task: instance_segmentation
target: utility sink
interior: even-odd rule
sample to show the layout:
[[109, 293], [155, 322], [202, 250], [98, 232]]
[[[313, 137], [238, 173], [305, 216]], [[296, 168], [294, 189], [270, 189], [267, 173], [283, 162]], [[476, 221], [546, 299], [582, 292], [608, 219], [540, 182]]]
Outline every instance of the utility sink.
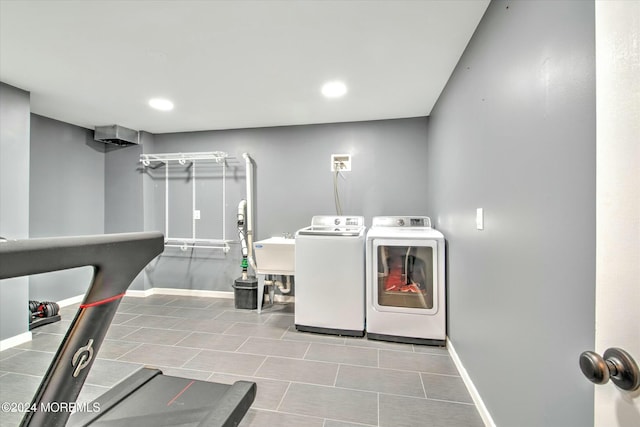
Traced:
[[283, 237], [272, 237], [264, 240], [257, 241], [253, 243], [255, 259], [257, 266], [257, 273], [262, 274], [294, 275], [295, 265], [295, 239]]

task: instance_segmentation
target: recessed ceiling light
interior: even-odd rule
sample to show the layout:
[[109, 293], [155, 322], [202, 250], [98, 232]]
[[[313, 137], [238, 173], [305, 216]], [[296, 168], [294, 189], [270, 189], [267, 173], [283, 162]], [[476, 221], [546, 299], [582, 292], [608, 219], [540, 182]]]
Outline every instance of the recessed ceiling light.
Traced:
[[340, 97], [346, 94], [347, 90], [346, 86], [343, 82], [339, 81], [332, 81], [325, 83], [322, 87], [322, 93], [325, 97], [330, 98], [335, 98]]
[[150, 106], [155, 109], [163, 111], [169, 111], [173, 109], [174, 107], [174, 103], [169, 100], [161, 98], [154, 98], [149, 100], [149, 106]]

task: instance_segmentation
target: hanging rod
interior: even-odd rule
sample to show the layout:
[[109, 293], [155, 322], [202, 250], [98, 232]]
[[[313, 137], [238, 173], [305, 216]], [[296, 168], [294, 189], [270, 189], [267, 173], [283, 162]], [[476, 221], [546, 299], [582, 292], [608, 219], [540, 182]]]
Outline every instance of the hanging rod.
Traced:
[[177, 247], [184, 251], [190, 248], [220, 249], [222, 249], [225, 253], [230, 251], [229, 243], [234, 241], [229, 240], [211, 239], [185, 238], [165, 238], [165, 247]]
[[151, 162], [161, 162], [165, 163], [171, 161], [177, 161], [182, 164], [196, 160], [212, 160], [217, 163], [221, 163], [230, 158], [226, 152], [218, 151], [212, 152], [202, 152], [180, 153], [143, 154], [140, 155], [140, 162], [142, 162], [144, 166], [149, 166]]

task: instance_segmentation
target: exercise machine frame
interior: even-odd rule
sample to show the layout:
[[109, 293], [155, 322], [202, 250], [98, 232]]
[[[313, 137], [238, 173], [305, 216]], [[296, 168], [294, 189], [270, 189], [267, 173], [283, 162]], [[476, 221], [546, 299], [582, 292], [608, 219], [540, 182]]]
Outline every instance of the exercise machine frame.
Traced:
[[[9, 278], [93, 265], [94, 273], [91, 284], [30, 405], [31, 410], [25, 414], [20, 426], [65, 426], [69, 420], [74, 425], [100, 424], [105, 425], [176, 425], [177, 418], [193, 425], [210, 426], [236, 426], [248, 410], [256, 395], [256, 383], [240, 381], [230, 385], [166, 376], [156, 369], [143, 368], [97, 399], [99, 411], [95, 413], [76, 413], [70, 419], [76, 401], [119, 305], [129, 286], [142, 269], [164, 249], [164, 236], [158, 232], [142, 232], [87, 236], [10, 240], [0, 243], [0, 279]], [[169, 382], [182, 390], [168, 402], [163, 401], [163, 393], [170, 389]], [[45, 408], [68, 408], [68, 410], [45, 411]], [[179, 398], [183, 400], [180, 405], [170, 406]], [[192, 388], [196, 393], [183, 393]]]

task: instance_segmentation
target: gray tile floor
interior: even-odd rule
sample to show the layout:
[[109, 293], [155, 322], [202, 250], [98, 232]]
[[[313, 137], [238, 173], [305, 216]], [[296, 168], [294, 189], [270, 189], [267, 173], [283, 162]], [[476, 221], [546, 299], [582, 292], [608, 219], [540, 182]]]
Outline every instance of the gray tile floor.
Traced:
[[[158, 367], [166, 374], [225, 383], [246, 379], [257, 382], [258, 390], [256, 400], [240, 427], [354, 427], [359, 426], [400, 427], [427, 426], [466, 427], [483, 426], [481, 419], [446, 349], [297, 332], [294, 328], [293, 304], [276, 305], [259, 315], [254, 311], [234, 309], [233, 299], [224, 299], [156, 295], [145, 298], [125, 297], [113, 322], [80, 396], [80, 401], [89, 402], [144, 365]], [[0, 352], [0, 402], [29, 402], [77, 309], [76, 305], [61, 309], [62, 321], [35, 329], [32, 342]], [[0, 426], [18, 425], [22, 414], [2, 412], [0, 416]]]

